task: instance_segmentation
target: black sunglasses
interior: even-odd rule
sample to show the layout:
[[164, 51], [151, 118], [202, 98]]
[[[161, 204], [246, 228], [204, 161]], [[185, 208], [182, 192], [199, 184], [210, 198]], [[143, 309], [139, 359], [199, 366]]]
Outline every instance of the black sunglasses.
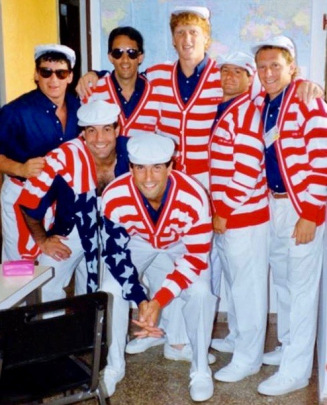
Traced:
[[53, 70], [49, 68], [44, 67], [40, 67], [38, 70], [39, 73], [41, 77], [45, 78], [49, 78], [53, 75], [51, 74], [55, 74], [58, 79], [63, 80], [67, 78], [71, 72], [71, 70], [65, 69], [61, 69]]
[[125, 49], [121, 48], [116, 48], [111, 51], [111, 54], [114, 59], [120, 59], [124, 53], [126, 53], [130, 59], [134, 60], [138, 57], [141, 52], [139, 50], [130, 48]]

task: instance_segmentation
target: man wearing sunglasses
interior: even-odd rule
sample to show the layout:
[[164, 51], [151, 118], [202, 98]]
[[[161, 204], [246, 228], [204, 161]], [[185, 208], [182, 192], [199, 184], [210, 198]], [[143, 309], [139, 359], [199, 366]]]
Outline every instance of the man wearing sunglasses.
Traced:
[[[78, 93], [87, 94], [81, 101], [88, 102], [100, 99], [118, 104], [121, 108], [122, 112], [119, 118], [119, 122], [122, 136], [132, 136], [141, 133], [155, 131], [158, 118], [158, 111], [157, 104], [154, 100], [152, 92], [152, 88], [144, 76], [138, 73], [138, 67], [142, 62], [144, 57], [143, 38], [139, 31], [131, 27], [125, 27], [118, 27], [111, 31], [108, 40], [108, 58], [115, 68], [111, 73], [104, 71], [99, 73], [102, 77], [97, 81], [98, 76], [95, 72], [93, 73], [96, 83], [95, 87], [90, 89], [88, 80], [80, 82], [77, 88]], [[83, 90], [81, 90], [83, 86], [90, 90], [88, 93]]]
[[0, 111], [0, 171], [5, 174], [5, 178], [1, 195], [2, 234], [3, 238], [2, 260], [15, 260], [21, 258], [18, 243], [18, 237], [21, 225], [17, 220], [14, 205], [26, 179], [39, 175], [44, 167], [45, 162], [44, 157], [46, 153], [78, 135], [78, 128], [76, 112], [80, 104], [79, 100], [71, 94], [67, 93], [67, 87], [72, 82], [73, 76], [72, 70], [75, 64], [75, 52], [69, 47], [56, 44], [36, 45], [34, 54], [35, 66], [34, 78], [37, 88], [21, 96], [4, 106]]

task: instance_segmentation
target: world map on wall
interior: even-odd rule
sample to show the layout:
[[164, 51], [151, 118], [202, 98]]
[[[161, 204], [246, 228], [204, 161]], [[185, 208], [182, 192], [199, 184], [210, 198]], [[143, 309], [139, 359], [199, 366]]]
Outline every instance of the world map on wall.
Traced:
[[141, 70], [145, 70], [149, 66], [159, 62], [176, 60], [177, 56], [171, 43], [171, 35], [169, 25], [170, 15], [175, 6], [194, 5], [208, 7], [211, 13], [212, 41], [208, 52], [211, 57], [217, 59], [218, 55], [240, 50], [249, 53], [253, 44], [274, 35], [286, 35], [294, 41], [297, 52], [297, 61], [303, 77], [307, 77], [308, 61], [310, 56], [311, 0], [211, 0], [194, 2], [189, 0], [101, 0], [101, 49], [102, 67], [109, 70], [113, 69], [107, 58], [107, 42], [110, 31], [117, 26], [129, 25], [139, 30], [143, 34], [145, 45], [145, 57]]

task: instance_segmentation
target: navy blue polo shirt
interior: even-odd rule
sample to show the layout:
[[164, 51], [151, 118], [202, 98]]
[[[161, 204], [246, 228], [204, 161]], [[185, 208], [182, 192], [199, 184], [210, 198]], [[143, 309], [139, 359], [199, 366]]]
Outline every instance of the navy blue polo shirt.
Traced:
[[66, 128], [63, 130], [61, 123], [55, 113], [57, 106], [44, 94], [38, 89], [36, 89], [19, 97], [1, 108], [0, 113], [0, 153], [13, 160], [23, 163], [32, 158], [45, 156], [49, 151], [56, 148], [61, 144], [76, 137], [79, 132], [77, 121], [77, 111], [80, 105], [80, 100], [71, 94], [66, 93], [67, 119]]
[[[274, 192], [281, 193], [285, 193], [286, 190], [279, 167], [274, 143], [267, 148], [265, 146], [265, 159], [267, 180], [269, 189]], [[280, 108], [286, 89], [284, 91], [277, 96], [277, 97], [270, 101], [269, 95], [266, 95], [264, 108], [262, 114], [262, 119], [264, 126], [264, 133], [266, 133], [272, 128], [276, 125], [278, 118]]]
[[119, 98], [120, 104], [126, 118], [129, 118], [135, 110], [143, 95], [145, 87], [145, 80], [142, 76], [138, 75], [137, 80], [136, 78], [135, 88], [129, 101], [128, 102], [122, 94], [122, 89], [119, 84], [115, 76], [114, 71], [111, 75], [111, 78], [114, 84], [117, 94]]
[[236, 97], [235, 97], [231, 99], [220, 103], [218, 104], [217, 109], [216, 115], [212, 126], [212, 131], [215, 126], [217, 122], [225, 111], [233, 101], [234, 101]]
[[149, 214], [154, 225], [156, 225], [160, 216], [166, 201], [171, 184], [171, 182], [170, 178], [168, 178], [167, 183], [160, 206], [157, 211], [154, 209], [146, 198], [141, 192], [141, 194], [143, 201], [144, 204]]
[[199, 81], [201, 75], [208, 61], [208, 57], [209, 56], [205, 55], [204, 59], [196, 66], [193, 73], [190, 77], [186, 77], [182, 71], [179, 61], [177, 67], [177, 77], [180, 94], [182, 101], [186, 104], [192, 96], [197, 85]]

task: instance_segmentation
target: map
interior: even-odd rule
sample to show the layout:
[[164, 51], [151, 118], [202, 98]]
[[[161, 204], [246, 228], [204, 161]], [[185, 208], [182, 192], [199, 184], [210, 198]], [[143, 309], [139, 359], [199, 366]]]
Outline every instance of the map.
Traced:
[[110, 31], [117, 26], [129, 25], [139, 30], [144, 37], [145, 57], [140, 71], [156, 63], [167, 61], [173, 61], [177, 59], [177, 55], [171, 43], [171, 35], [169, 25], [170, 15], [175, 6], [191, 5], [206, 6], [211, 11], [212, 42], [208, 52], [211, 58], [217, 59], [217, 55], [237, 51], [251, 52], [251, 47], [255, 43], [275, 35], [286, 35], [294, 41], [297, 53], [297, 62], [300, 68], [302, 78], [306, 76], [309, 68], [308, 61], [310, 57], [310, 37], [312, 0], [209, 0], [195, 2], [191, 0], [101, 0], [101, 49], [102, 65], [104, 69], [112, 70], [112, 66], [109, 62], [107, 56], [107, 42]]

